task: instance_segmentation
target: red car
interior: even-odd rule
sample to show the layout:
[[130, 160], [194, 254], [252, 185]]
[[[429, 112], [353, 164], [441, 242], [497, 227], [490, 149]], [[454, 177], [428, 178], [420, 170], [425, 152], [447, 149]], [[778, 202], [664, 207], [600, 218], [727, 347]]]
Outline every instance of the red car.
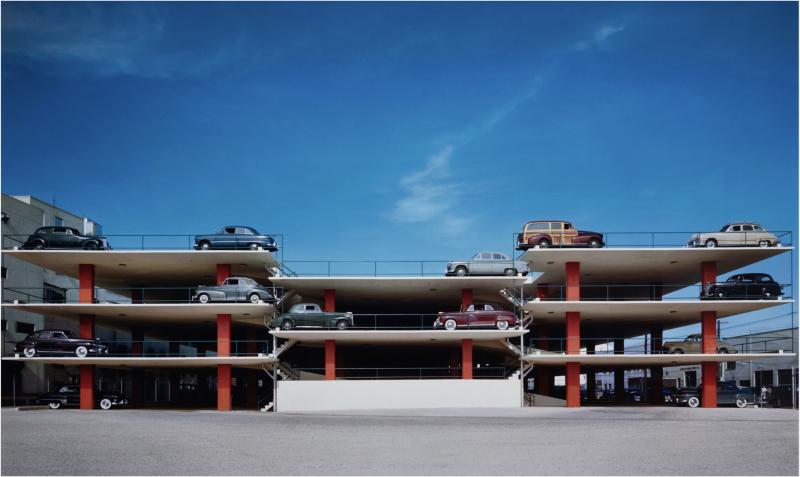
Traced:
[[503, 310], [490, 304], [474, 304], [458, 312], [440, 312], [433, 325], [435, 329], [443, 328], [447, 330], [453, 330], [459, 328], [496, 328], [500, 330], [504, 330], [519, 326], [519, 321], [516, 315], [509, 311]]

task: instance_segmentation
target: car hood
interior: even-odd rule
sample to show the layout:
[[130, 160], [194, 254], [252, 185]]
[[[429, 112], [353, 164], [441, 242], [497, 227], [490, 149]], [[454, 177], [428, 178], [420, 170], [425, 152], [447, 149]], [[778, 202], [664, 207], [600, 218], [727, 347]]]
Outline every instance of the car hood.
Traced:
[[579, 230], [578, 233], [579, 236], [595, 235], [599, 235], [602, 236], [602, 234], [598, 232], [585, 230]]

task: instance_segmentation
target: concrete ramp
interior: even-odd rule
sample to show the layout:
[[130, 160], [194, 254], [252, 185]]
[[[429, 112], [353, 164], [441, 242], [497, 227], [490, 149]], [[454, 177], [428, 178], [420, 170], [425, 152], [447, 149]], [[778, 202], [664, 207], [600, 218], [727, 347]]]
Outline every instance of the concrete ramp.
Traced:
[[534, 407], [566, 407], [566, 400], [539, 394], [534, 394]]

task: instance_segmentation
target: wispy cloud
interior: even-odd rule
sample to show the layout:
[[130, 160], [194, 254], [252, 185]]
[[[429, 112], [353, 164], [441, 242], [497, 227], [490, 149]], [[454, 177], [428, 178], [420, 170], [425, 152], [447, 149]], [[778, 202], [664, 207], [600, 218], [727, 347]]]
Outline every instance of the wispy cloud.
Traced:
[[166, 14], [160, 6], [140, 3], [126, 4], [96, 4], [91, 3], [69, 3], [45, 6], [26, 4], [6, 5], [3, 12], [3, 56], [50, 74], [68, 76], [102, 76], [125, 75], [152, 78], [166, 78], [204, 75], [236, 60], [236, 53], [243, 37], [233, 35], [229, 41], [211, 48], [198, 48], [191, 50], [183, 47], [178, 39], [171, 36]]
[[399, 185], [404, 195], [396, 201], [389, 217], [397, 223], [430, 223], [437, 231], [449, 234], [458, 234], [467, 230], [478, 218], [474, 213], [466, 212], [459, 207], [465, 189], [458, 179], [457, 169], [453, 163], [454, 156], [458, 149], [475, 140], [489, 133], [523, 104], [532, 99], [538, 94], [542, 84], [542, 76], [537, 76], [531, 86], [448, 139], [447, 144], [435, 153], [431, 154], [419, 169], [408, 174], [400, 179]]
[[576, 42], [573, 47], [573, 49], [580, 51], [595, 49], [607, 49], [609, 41], [613, 36], [625, 30], [625, 25], [621, 24], [607, 24], [601, 26], [594, 31], [590, 38]]

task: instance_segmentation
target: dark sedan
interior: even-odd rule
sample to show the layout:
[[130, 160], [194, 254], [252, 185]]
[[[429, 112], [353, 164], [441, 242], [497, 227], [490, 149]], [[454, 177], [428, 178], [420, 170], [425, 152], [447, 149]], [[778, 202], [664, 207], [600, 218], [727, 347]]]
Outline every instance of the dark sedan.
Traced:
[[[741, 387], [731, 382], [717, 382], [717, 403], [720, 405], [734, 405], [739, 408], [744, 408], [749, 404], [755, 403], [755, 396], [752, 389], [745, 387]], [[700, 406], [702, 385], [696, 388], [690, 387], [678, 389], [673, 395], [673, 401], [677, 404], [685, 404], [693, 408]]]
[[764, 273], [747, 273], [734, 275], [730, 277], [724, 282], [707, 285], [701, 298], [708, 299], [777, 299], [783, 295], [782, 286], [769, 275]]
[[222, 285], [212, 286], [199, 286], [192, 300], [200, 303], [219, 302], [234, 302], [247, 301], [254, 304], [262, 302], [274, 303], [276, 299], [269, 289], [261, 285], [253, 279], [245, 277], [229, 277], [223, 281]]
[[[63, 406], [80, 406], [80, 385], [65, 385], [58, 389], [58, 391], [46, 393], [39, 396], [37, 401], [41, 404], [46, 404], [52, 409], [58, 409]], [[107, 410], [114, 406], [128, 405], [128, 400], [124, 395], [117, 393], [99, 391], [95, 391], [95, 403], [100, 409]]]
[[195, 244], [194, 248], [198, 250], [223, 249], [230, 250], [244, 250], [248, 249], [253, 250], [263, 249], [273, 252], [279, 250], [276, 241], [270, 236], [259, 233], [256, 229], [246, 226], [227, 226], [212, 234], [195, 236]]
[[38, 355], [61, 354], [74, 355], [80, 358], [93, 354], [99, 356], [108, 354], [108, 346], [102, 341], [98, 339], [87, 339], [75, 338], [71, 331], [65, 330], [39, 330], [29, 335], [23, 340], [19, 342], [15, 345], [15, 352], [21, 353], [27, 358], [32, 358]]
[[84, 235], [75, 228], [59, 226], [52, 226], [38, 228], [32, 235], [31, 234], [21, 248], [26, 249], [38, 250], [47, 249], [74, 249], [97, 250], [109, 250], [110, 248], [107, 241], [104, 237]]
[[504, 330], [515, 327], [519, 325], [519, 321], [516, 315], [509, 311], [503, 310], [491, 304], [475, 304], [469, 306], [458, 312], [440, 312], [434, 323], [434, 329], [444, 328], [446, 330], [454, 330], [458, 328], [496, 328], [500, 330]]

